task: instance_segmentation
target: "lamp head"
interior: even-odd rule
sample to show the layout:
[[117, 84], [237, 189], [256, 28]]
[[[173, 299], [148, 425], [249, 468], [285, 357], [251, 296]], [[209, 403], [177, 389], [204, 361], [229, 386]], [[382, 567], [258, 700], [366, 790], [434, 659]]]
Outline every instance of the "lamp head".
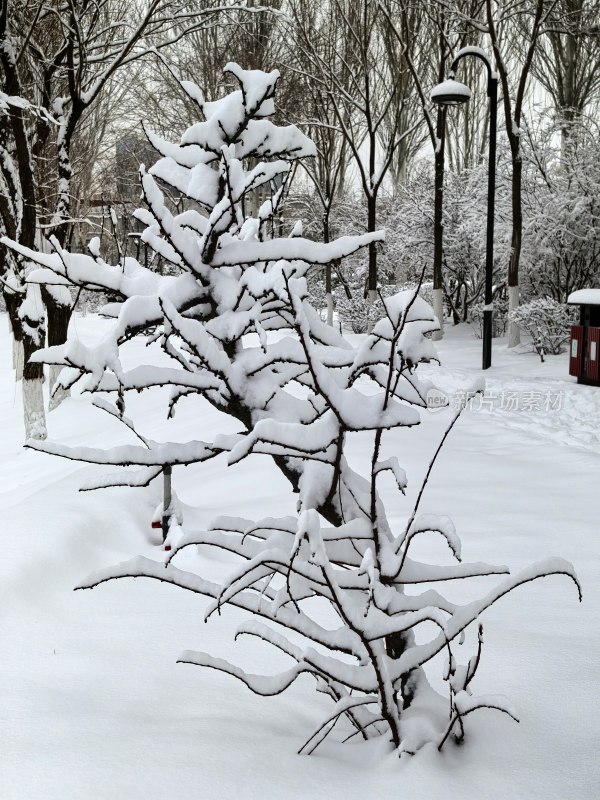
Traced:
[[431, 92], [431, 100], [438, 105], [454, 106], [463, 104], [469, 101], [471, 94], [471, 90], [465, 85], [453, 79], [448, 79], [434, 87]]

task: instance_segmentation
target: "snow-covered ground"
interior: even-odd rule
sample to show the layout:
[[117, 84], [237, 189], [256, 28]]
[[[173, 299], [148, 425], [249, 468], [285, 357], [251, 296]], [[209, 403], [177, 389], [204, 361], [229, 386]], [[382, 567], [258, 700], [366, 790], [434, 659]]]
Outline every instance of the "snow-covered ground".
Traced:
[[[492, 369], [487, 373], [488, 397], [466, 411], [446, 442], [420, 509], [449, 515], [455, 520], [466, 560], [505, 563], [515, 569], [552, 554], [572, 560], [582, 582], [584, 598], [580, 606], [572, 583], [556, 576], [525, 586], [506, 597], [484, 615], [485, 645], [474, 691], [507, 694], [520, 712], [520, 725], [492, 711], [472, 715], [464, 746], [448, 745], [440, 755], [432, 746], [399, 762], [382, 741], [341, 745], [330, 739], [310, 758], [295, 753], [325, 712], [328, 699], [315, 693], [310, 677], [299, 679], [286, 694], [265, 701], [223, 674], [174, 663], [181, 650], [192, 648], [227, 656], [254, 671], [274, 672], [281, 665], [259, 641], [232, 642], [241, 613], [230, 609], [203, 625], [204, 599], [149, 580], [112, 582], [87, 593], [72, 591], [89, 573], [141, 553], [160, 560], [161, 550], [149, 523], [158, 500], [158, 488], [77, 494], [77, 488], [100, 469], [23, 450], [20, 400], [11, 374], [6, 319], [0, 319], [1, 522], [0, 604], [0, 799], [13, 800], [187, 799], [397, 798], [423, 799], [554, 798], [584, 800], [597, 796], [600, 774], [597, 744], [600, 727], [600, 490], [600, 390], [577, 385], [567, 374], [566, 356], [550, 357], [543, 365], [534, 353], [517, 355], [495, 340]], [[198, 504], [197, 525], [223, 513], [250, 517], [292, 513], [295, 499], [266, 457], [253, 456], [228, 470], [220, 459], [175, 473], [176, 488], [184, 504]], [[408, 515], [428, 463], [452, 411], [424, 412], [422, 426], [389, 435], [386, 446], [407, 470], [410, 484], [405, 500], [381, 480], [392, 521]], [[109, 445], [129, 441], [120, 424], [76, 397], [49, 415], [49, 437], [71, 444]], [[210, 408], [188, 403], [165, 430], [160, 393], [132, 397], [127, 412], [142, 419], [145, 432], [171, 439], [199, 438], [224, 422]], [[451, 398], [480, 372], [481, 344], [466, 327], [450, 329], [438, 348], [444, 365], [425, 369]], [[86, 340], [101, 335], [104, 323], [91, 315], [74, 319], [74, 330]], [[445, 558], [444, 545], [433, 537], [418, 544], [423, 560]], [[231, 565], [209, 552], [201, 556], [206, 570], [218, 578]], [[351, 444], [357, 465], [367, 442], [357, 434]], [[135, 340], [127, 351], [134, 364], [144, 342]], [[466, 586], [456, 586], [456, 598], [465, 599]]]

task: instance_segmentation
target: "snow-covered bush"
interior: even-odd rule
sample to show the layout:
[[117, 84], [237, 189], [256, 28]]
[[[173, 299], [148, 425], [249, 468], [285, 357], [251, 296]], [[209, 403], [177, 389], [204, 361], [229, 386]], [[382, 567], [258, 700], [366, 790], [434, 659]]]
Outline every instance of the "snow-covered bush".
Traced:
[[573, 309], [557, 302], [551, 298], [537, 298], [521, 306], [510, 313], [510, 319], [515, 322], [522, 331], [531, 337], [534, 348], [544, 362], [544, 354], [558, 354], [562, 351], [570, 336], [570, 327], [575, 321]]
[[432, 284], [411, 283], [400, 286], [396, 283], [387, 283], [379, 286], [377, 299], [371, 304], [364, 295], [365, 278], [366, 273], [357, 275], [350, 272], [347, 284], [351, 293], [350, 298], [345, 291], [345, 287], [338, 285], [334, 291], [336, 309], [343, 327], [355, 333], [365, 333], [372, 329], [373, 325], [386, 314], [384, 300], [401, 291], [413, 290], [417, 292], [420, 297], [431, 303], [432, 295]]
[[[492, 336], [497, 337], [504, 336], [508, 320], [508, 305], [505, 299], [495, 299], [493, 305], [493, 315]], [[474, 324], [473, 330], [477, 338], [482, 338], [483, 334], [484, 306], [482, 302], [471, 307], [469, 314], [470, 321]]]
[[393, 295], [398, 287], [386, 284], [379, 287], [377, 300], [370, 303], [364, 295], [364, 280], [361, 285], [355, 283], [350, 285], [352, 295], [349, 299], [341, 287], [337, 289], [335, 306], [343, 327], [356, 333], [364, 333], [371, 330], [376, 321], [386, 314], [383, 299]]
[[[430, 385], [417, 377], [418, 364], [436, 357], [427, 333], [437, 328], [432, 309], [411, 289], [384, 299], [384, 316], [355, 347], [323, 321], [307, 300], [306, 272], [314, 264], [327, 264], [381, 238], [381, 233], [344, 237], [323, 245], [298, 236], [272, 238], [271, 220], [284, 196], [292, 160], [314, 153], [313, 144], [294, 127], [277, 127], [270, 122], [278, 73], [249, 72], [231, 63], [226, 69], [239, 81], [239, 90], [208, 104], [195, 84], [181, 83], [205, 119], [185, 130], [178, 145], [147, 134], [162, 157], [142, 178], [146, 208], [135, 213], [146, 225], [142, 238], [180, 273], [160, 276], [129, 257], [119, 266], [108, 266], [97, 252], [75, 256], [56, 246], [57, 254], [45, 255], [17, 248], [43, 267], [30, 278], [109, 290], [121, 298], [113, 328], [104, 341], [88, 347], [77, 340], [36, 354], [39, 361], [64, 365], [61, 381], [68, 386], [81, 379], [88, 390], [102, 393], [94, 402], [135, 430], [135, 424], [124, 415], [128, 391], [170, 385], [169, 414], [181, 397], [195, 397], [241, 423], [240, 433], [215, 434], [211, 441], [155, 442], [138, 433], [136, 443], [105, 451], [94, 448], [73, 449], [59, 443], [31, 443], [37, 450], [95, 463], [140, 467], [89, 485], [147, 485], [168, 465], [175, 469], [221, 456], [231, 465], [254, 454], [268, 454], [297, 494], [297, 514], [251, 520], [220, 516], [204, 531], [189, 532], [175, 513], [170, 520], [169, 542], [173, 547], [166, 564], [140, 557], [92, 576], [84, 587], [123, 577], [149, 577], [210, 598], [207, 619], [227, 603], [250, 612], [239, 633], [257, 637], [286, 654], [292, 666], [281, 674], [262, 678], [204, 652], [184, 652], [179, 661], [227, 672], [261, 696], [279, 694], [305, 672], [332, 701], [331, 711], [299, 749], [311, 753], [343, 716], [348, 727], [345, 738], [386, 736], [398, 751], [413, 753], [429, 741], [441, 745], [452, 734], [463, 737], [465, 717], [478, 708], [495, 708], [514, 716], [510, 703], [497, 695], [474, 696], [471, 685], [481, 656], [481, 627], [477, 651], [460, 664], [457, 643], [480, 613], [513, 588], [541, 576], [562, 572], [575, 579], [571, 564], [551, 558], [504, 580], [479, 599], [462, 606], [444, 597], [432, 584], [508, 573], [507, 567], [462, 562], [460, 539], [448, 517], [418, 513], [422, 490], [401, 524], [390, 524], [377, 487], [383, 473], [391, 475], [402, 493], [408, 478], [396, 459], [381, 456], [387, 430], [418, 425]], [[182, 549], [202, 544], [237, 554], [240, 563], [222, 585], [176, 564]], [[123, 368], [118, 346], [133, 334], [151, 330], [173, 366]], [[427, 533], [442, 536], [456, 563], [436, 566], [413, 559], [413, 542]], [[354, 431], [370, 436], [371, 451], [360, 473], [346, 459], [347, 438]], [[439, 653], [446, 653], [446, 697], [431, 688], [424, 669]], [[187, 195], [190, 207], [174, 217], [156, 183], [159, 179]], [[274, 191], [253, 217], [246, 198], [256, 187], [272, 185]], [[334, 625], [323, 623], [322, 603], [333, 611]], [[114, 405], [104, 398], [106, 391], [117, 396]]]

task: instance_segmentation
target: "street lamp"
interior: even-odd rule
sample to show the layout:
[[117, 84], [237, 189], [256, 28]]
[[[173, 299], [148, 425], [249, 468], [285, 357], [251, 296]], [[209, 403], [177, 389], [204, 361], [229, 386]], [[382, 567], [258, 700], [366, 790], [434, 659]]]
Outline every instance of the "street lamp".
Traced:
[[431, 93], [431, 100], [439, 105], [448, 106], [464, 104], [470, 99], [471, 91], [467, 86], [454, 80], [459, 61], [468, 56], [472, 56], [482, 60], [486, 67], [488, 75], [487, 94], [490, 99], [490, 116], [487, 215], [485, 287], [483, 327], [483, 342], [482, 369], [488, 369], [491, 365], [492, 339], [492, 328], [493, 252], [496, 144], [498, 78], [486, 53], [478, 47], [465, 47], [458, 52], [451, 65], [449, 79], [435, 86]]

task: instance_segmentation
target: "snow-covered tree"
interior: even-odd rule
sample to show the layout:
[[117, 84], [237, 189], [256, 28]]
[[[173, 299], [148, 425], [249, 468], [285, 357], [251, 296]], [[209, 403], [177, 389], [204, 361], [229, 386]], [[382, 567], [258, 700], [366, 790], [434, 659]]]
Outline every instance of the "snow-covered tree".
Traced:
[[[516, 309], [519, 304], [519, 271], [523, 230], [523, 208], [522, 185], [523, 176], [522, 129], [527, 122], [524, 104], [534, 56], [552, 7], [557, 4], [537, 0], [533, 3], [525, 4], [517, 2], [495, 3], [490, 0], [485, 0], [485, 16], [487, 29], [495, 60], [495, 68], [498, 73], [504, 116], [504, 126], [511, 153], [511, 200], [512, 204], [511, 245], [507, 276], [509, 311]], [[511, 348], [519, 344], [519, 329], [511, 320], [509, 313], [508, 343]], [[510, 63], [516, 44], [520, 52], [516, 70], [514, 60]]]
[[552, 98], [557, 124], [560, 129], [563, 158], [569, 158], [567, 143], [573, 130], [581, 123], [585, 111], [591, 112], [590, 107], [600, 99], [600, 71], [598, 67], [600, 56], [600, 30], [598, 23], [600, 16], [600, 2], [596, 0], [558, 0], [550, 4], [550, 15], [544, 30], [544, 35], [536, 51], [532, 67], [533, 74]]
[[[43, 235], [52, 235], [65, 247], [73, 213], [74, 158], [79, 131], [117, 72], [168, 47], [193, 32], [217, 21], [220, 6], [190, 4], [181, 0], [150, 0], [146, 4], [121, 0], [65, 0], [0, 0], [0, 96], [9, 99], [0, 105], [0, 232], [28, 247], [43, 247]], [[72, 309], [72, 297], [63, 287], [26, 288], [27, 263], [6, 250], [0, 253], [0, 277], [15, 343], [17, 379], [21, 378], [19, 365], [24, 365], [23, 388], [26, 436], [46, 437], [41, 368], [30, 362], [31, 353], [44, 343], [47, 328], [49, 345], [64, 343]], [[55, 391], [53, 401], [56, 405], [63, 396]], [[50, 383], [54, 383], [55, 374], [50, 370]], [[235, 9], [228, 3], [225, 10]]]
[[[146, 208], [135, 213], [146, 226], [142, 238], [180, 273], [169, 277], [152, 273], [132, 258], [116, 266], [106, 265], [93, 241], [90, 255], [69, 254], [55, 241], [56, 254], [41, 255], [14, 243], [9, 246], [42, 266], [29, 281], [82, 286], [113, 291], [123, 302], [105, 310], [115, 315], [115, 323], [103, 341], [91, 347], [75, 341], [37, 353], [35, 361], [63, 365], [62, 385], [83, 379], [86, 389], [100, 394], [94, 402], [136, 431], [125, 413], [127, 391], [170, 385], [170, 412], [181, 397], [199, 397], [242, 424], [240, 433], [216, 434], [211, 441], [155, 442], [138, 433], [138, 442], [105, 451], [32, 441], [34, 449], [76, 460], [141, 468], [92, 484], [144, 486], [163, 470], [206, 461], [224, 453], [230, 465], [254, 454], [269, 454], [297, 495], [297, 514], [278, 518], [243, 519], [221, 516], [205, 531], [190, 533], [180, 515], [168, 507], [170, 553], [166, 564], [140, 557], [89, 578], [87, 588], [120, 576], [146, 576], [211, 598], [207, 618], [227, 603], [251, 612], [240, 633], [257, 637], [289, 656], [291, 668], [276, 676], [260, 677], [204, 652], [185, 652], [180, 661], [223, 671], [239, 679], [260, 696], [279, 694], [305, 672], [332, 701], [331, 711], [299, 749], [311, 753], [343, 716], [351, 727], [349, 737], [387, 736], [398, 751], [412, 753], [431, 740], [441, 746], [452, 733], [462, 739], [465, 717], [478, 708], [494, 708], [515, 716], [509, 701], [497, 695], [474, 696], [471, 684], [481, 657], [481, 627], [476, 652], [461, 665], [455, 643], [484, 610], [512, 588], [538, 577], [562, 572], [576, 580], [571, 565], [559, 559], [548, 559], [513, 577], [509, 575], [480, 599], [461, 606], [430, 586], [434, 583], [508, 573], [507, 567], [462, 562], [459, 537], [448, 517], [418, 513], [425, 482], [403, 525], [390, 523], [377, 489], [382, 474], [390, 473], [402, 493], [408, 478], [396, 458], [383, 457], [382, 446], [387, 430], [418, 425], [430, 385], [415, 374], [419, 363], [436, 357], [428, 335], [437, 325], [430, 306], [411, 289], [385, 299], [385, 315], [356, 347], [323, 322], [307, 301], [306, 273], [311, 265], [329, 263], [383, 238], [378, 231], [319, 244], [302, 237], [296, 225], [287, 237], [274, 237], [272, 220], [285, 193], [293, 160], [312, 155], [315, 147], [295, 126], [277, 127], [271, 122], [278, 72], [246, 71], [231, 63], [225, 70], [239, 80], [239, 90], [208, 104], [195, 84], [182, 82], [204, 119], [186, 130], [176, 145], [147, 132], [161, 159], [142, 178]], [[175, 564], [182, 550], [202, 543], [237, 554], [240, 563], [222, 586]], [[174, 366], [123, 368], [118, 346], [134, 333], [151, 332]], [[412, 557], [415, 538], [432, 533], [444, 538], [457, 563], [449, 565], [424, 564]], [[346, 459], [347, 436], [357, 431], [372, 437], [371, 455], [359, 474]], [[441, 652], [446, 652], [446, 698], [431, 689], [424, 668]], [[190, 201], [186, 209], [174, 216], [166, 206], [158, 181], [179, 189]], [[249, 214], [244, 198], [259, 185], [276, 189], [254, 217]], [[314, 597], [331, 606], [337, 625], [324, 625]]]
[[567, 148], [561, 140], [560, 156], [553, 142], [546, 141], [554, 133], [550, 131], [543, 136], [529, 137], [523, 187], [528, 219], [523, 238], [523, 285], [528, 299], [545, 296], [554, 298], [558, 303], [565, 303], [572, 291], [597, 285], [600, 262], [600, 150], [596, 128], [589, 120], [587, 126], [570, 123]]
[[[333, 111], [337, 129], [345, 141], [365, 200], [367, 215], [367, 230], [373, 232], [378, 226], [378, 203], [385, 179], [403, 148], [405, 153], [412, 151], [415, 141], [420, 141], [419, 130], [422, 121], [420, 111], [407, 87], [410, 82], [402, 57], [403, 50], [392, 36], [387, 35], [387, 18], [383, 2], [337, 0], [329, 6], [332, 21], [328, 27], [329, 47], [341, 57], [331, 59], [322, 50], [322, 35], [316, 35], [314, 20], [304, 18], [303, 3], [290, 3], [290, 11], [295, 23], [298, 49], [302, 51], [302, 73], [329, 98], [328, 109]], [[377, 248], [373, 242], [369, 247], [368, 296], [371, 303], [377, 299]], [[402, 63], [402, 81], [398, 74]]]

